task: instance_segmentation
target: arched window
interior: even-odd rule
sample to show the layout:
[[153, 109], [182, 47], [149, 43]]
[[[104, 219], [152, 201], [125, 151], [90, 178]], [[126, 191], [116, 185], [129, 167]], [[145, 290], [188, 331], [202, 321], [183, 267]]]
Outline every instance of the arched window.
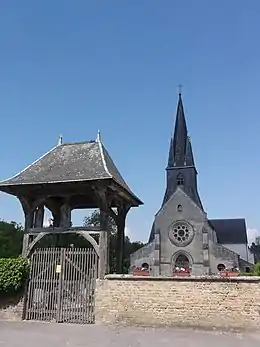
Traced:
[[221, 263], [217, 265], [218, 272], [219, 271], [224, 271], [226, 267], [225, 266], [225, 265]]
[[184, 178], [182, 174], [180, 173], [177, 177], [177, 185], [179, 186], [183, 186], [184, 184]]
[[177, 209], [178, 212], [182, 212], [183, 208], [181, 204], [178, 204]]
[[145, 270], [149, 270], [149, 266], [148, 263], [143, 263], [142, 265], [142, 269]]

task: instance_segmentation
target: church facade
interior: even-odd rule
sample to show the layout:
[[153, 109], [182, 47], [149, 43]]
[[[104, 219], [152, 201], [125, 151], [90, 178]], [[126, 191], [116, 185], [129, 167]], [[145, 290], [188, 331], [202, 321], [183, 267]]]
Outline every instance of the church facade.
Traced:
[[148, 244], [131, 255], [131, 268], [138, 267], [149, 268], [152, 275], [172, 276], [172, 274], [180, 269], [187, 271], [194, 275], [207, 275], [216, 274], [225, 269], [238, 269], [244, 272], [249, 271], [253, 263], [253, 256], [249, 250], [247, 236], [245, 219], [221, 219], [209, 220], [204, 209], [197, 189], [197, 173], [190, 139], [188, 134], [181, 93], [179, 95], [175, 127], [170, 143], [168, 163], [166, 170], [166, 188], [162, 205], [155, 216]]

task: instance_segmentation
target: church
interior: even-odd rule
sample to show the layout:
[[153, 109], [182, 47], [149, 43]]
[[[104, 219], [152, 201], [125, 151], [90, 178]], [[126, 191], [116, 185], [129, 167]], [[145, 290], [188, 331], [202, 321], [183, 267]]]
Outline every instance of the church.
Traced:
[[166, 169], [166, 188], [162, 204], [155, 216], [150, 235], [148, 244], [131, 255], [131, 269], [138, 268], [149, 269], [151, 275], [158, 276], [170, 276], [182, 270], [196, 276], [205, 275], [215, 275], [224, 270], [234, 270], [244, 272], [250, 271], [254, 262], [253, 257], [248, 246], [245, 218], [231, 219], [208, 219], [197, 188], [197, 173], [190, 138], [188, 134], [182, 98], [180, 93], [178, 103], [174, 131], [170, 143], [168, 162]]

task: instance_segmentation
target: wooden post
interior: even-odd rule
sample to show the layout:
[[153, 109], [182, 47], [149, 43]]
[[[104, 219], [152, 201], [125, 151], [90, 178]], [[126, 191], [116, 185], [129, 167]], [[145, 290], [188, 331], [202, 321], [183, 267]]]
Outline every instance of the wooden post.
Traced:
[[116, 271], [118, 274], [122, 274], [123, 272], [124, 251], [125, 231], [125, 220], [124, 218], [120, 216], [120, 218], [118, 218], [117, 231], [117, 243], [116, 241], [117, 247], [117, 256], [116, 263], [117, 261], [116, 267]]
[[29, 246], [30, 240], [30, 235], [27, 233], [25, 233], [23, 237], [23, 243], [22, 252], [22, 256], [25, 258], [27, 258]]
[[18, 200], [20, 200], [24, 212], [25, 220], [24, 234], [23, 239], [22, 257], [27, 257], [28, 253], [29, 245], [30, 241], [30, 237], [29, 230], [33, 227], [34, 217], [34, 207], [32, 202], [29, 202], [29, 199], [27, 199], [23, 197], [22, 197]]
[[43, 227], [44, 213], [44, 204], [41, 204], [41, 205], [37, 207], [35, 212], [34, 215], [34, 223], [33, 227], [37, 228], [38, 227]]
[[110, 272], [109, 259], [109, 249], [110, 231], [108, 227], [108, 221], [109, 215], [110, 201], [108, 197], [107, 190], [105, 187], [101, 187], [97, 188], [94, 188], [96, 195], [100, 212], [100, 225], [102, 232], [101, 230], [100, 239], [100, 266], [99, 268], [101, 277]]
[[105, 276], [106, 275], [108, 266], [107, 261], [108, 257], [107, 250], [108, 249], [107, 244], [107, 232], [104, 230], [103, 229], [100, 233], [99, 244], [99, 278], [103, 279]]
[[118, 274], [122, 274], [123, 272], [124, 258], [125, 238], [125, 226], [126, 216], [129, 210], [130, 210], [130, 206], [122, 204], [118, 209], [118, 214], [116, 215], [117, 233], [117, 272]]

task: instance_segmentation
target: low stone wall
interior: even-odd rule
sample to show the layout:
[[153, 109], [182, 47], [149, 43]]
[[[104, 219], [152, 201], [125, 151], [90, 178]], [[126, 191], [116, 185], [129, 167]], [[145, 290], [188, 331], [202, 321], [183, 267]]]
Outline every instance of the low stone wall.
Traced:
[[177, 278], [155, 277], [135, 277], [128, 275], [109, 275], [103, 280], [98, 280], [96, 290], [96, 323], [118, 325], [161, 326], [191, 327], [229, 329], [237, 329], [260, 330], [260, 277], [254, 277], [238, 278], [200, 277]]
[[0, 297], [0, 321], [21, 321], [23, 317], [24, 305], [24, 300], [22, 296], [18, 294], [18, 296], [10, 298], [2, 297]]

